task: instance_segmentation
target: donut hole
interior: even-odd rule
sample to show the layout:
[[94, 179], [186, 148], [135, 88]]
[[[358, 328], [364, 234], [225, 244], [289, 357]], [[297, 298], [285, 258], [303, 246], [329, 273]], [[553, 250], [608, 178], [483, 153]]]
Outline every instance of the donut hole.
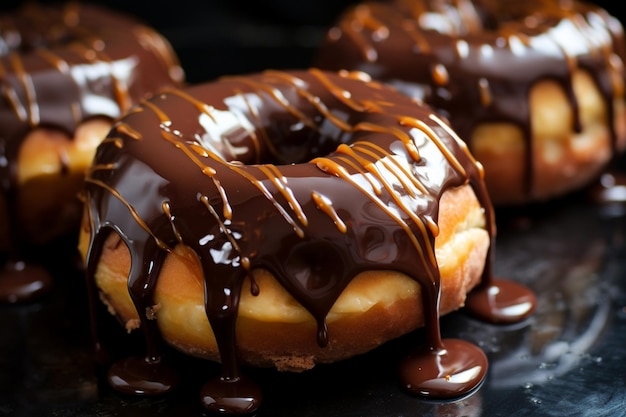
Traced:
[[265, 155], [261, 159], [261, 163], [267, 163], [284, 165], [293, 164], [297, 164], [307, 162], [316, 157], [327, 155], [336, 149], [339, 140], [337, 137], [343, 133], [333, 124], [326, 120], [321, 121], [319, 128], [315, 129], [302, 123], [293, 123], [292, 118], [285, 121], [278, 120], [272, 123], [271, 136], [271, 147], [269, 148], [274, 150]]

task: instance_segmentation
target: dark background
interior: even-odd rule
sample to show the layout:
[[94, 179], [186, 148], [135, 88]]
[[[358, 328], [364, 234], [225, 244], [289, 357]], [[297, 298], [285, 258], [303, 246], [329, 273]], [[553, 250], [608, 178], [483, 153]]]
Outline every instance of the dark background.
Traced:
[[[165, 0], [92, 0], [135, 16], [157, 29], [168, 38], [177, 52], [187, 75], [187, 80], [192, 83], [210, 80], [220, 75], [237, 74], [268, 69], [304, 68], [308, 66], [328, 27], [334, 22], [341, 11], [355, 0]], [[619, 1], [598, 0], [594, 1], [625, 22], [626, 18]], [[21, 4], [24, 0], [0, 0], [0, 10], [9, 10]]]
[[[98, 3], [134, 15], [158, 30], [171, 42], [179, 56], [189, 82], [207, 81], [221, 75], [236, 74], [272, 68], [277, 69], [305, 67], [309, 65], [313, 52], [321, 40], [325, 30], [350, 0], [299, 0], [295, 1], [279, 0], [177, 0], [173, 1], [159, 0], [150, 1], [136, 0], [94, 0], [90, 3]], [[0, 0], [0, 10], [10, 10], [25, 2], [21, 0]]]

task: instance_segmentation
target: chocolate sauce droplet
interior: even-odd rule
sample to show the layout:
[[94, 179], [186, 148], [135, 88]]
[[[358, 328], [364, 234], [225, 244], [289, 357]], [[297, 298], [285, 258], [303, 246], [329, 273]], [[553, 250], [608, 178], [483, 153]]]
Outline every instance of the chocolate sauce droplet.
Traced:
[[474, 344], [458, 339], [443, 339], [443, 349], [422, 348], [407, 356], [402, 362], [400, 368], [400, 379], [403, 386], [409, 393], [429, 398], [446, 399], [460, 397], [471, 393], [481, 385], [485, 377], [488, 366], [488, 361], [484, 352]]
[[129, 357], [115, 363], [109, 370], [108, 375], [108, 381], [112, 388], [119, 392], [132, 395], [153, 396], [165, 394], [173, 390], [178, 384], [180, 379], [178, 373], [163, 360], [151, 361], [144, 357]]
[[217, 414], [240, 415], [250, 414], [258, 410], [262, 402], [262, 392], [256, 383], [245, 377], [240, 376], [235, 378], [227, 378], [221, 377], [210, 380], [202, 388], [200, 397], [202, 405], [208, 410]]
[[477, 288], [468, 295], [465, 305], [466, 310], [471, 314], [484, 321], [501, 324], [507, 324], [519, 322], [532, 314], [536, 306], [536, 297], [533, 292], [521, 284], [511, 281], [500, 279], [494, 279], [487, 284]]
[[598, 183], [593, 186], [590, 191], [590, 196], [593, 202], [599, 204], [622, 203], [626, 203], [626, 175], [616, 172], [607, 172], [602, 175], [599, 180]]
[[5, 303], [14, 303], [31, 301], [48, 292], [52, 286], [52, 279], [48, 271], [39, 266], [20, 261], [16, 262], [7, 262], [0, 272], [0, 302]]

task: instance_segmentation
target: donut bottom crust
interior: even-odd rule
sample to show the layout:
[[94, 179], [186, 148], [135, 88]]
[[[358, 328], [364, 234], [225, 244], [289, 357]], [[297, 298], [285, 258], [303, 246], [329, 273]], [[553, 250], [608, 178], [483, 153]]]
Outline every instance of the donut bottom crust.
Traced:
[[[581, 132], [573, 130], [575, 116], [573, 108], [564, 91], [555, 81], [540, 81], [532, 88], [529, 97], [531, 127], [531, 142], [529, 146], [521, 129], [512, 123], [494, 122], [480, 124], [474, 130], [469, 142], [474, 157], [483, 164], [485, 171], [485, 180], [494, 205], [514, 205], [546, 200], [564, 195], [587, 186], [602, 173], [613, 156], [614, 147], [612, 142], [609, 110], [592, 78], [584, 69], [573, 72], [573, 90], [578, 103]], [[623, 98], [616, 98], [613, 103], [614, 125], [617, 141], [614, 149], [621, 153], [626, 146], [626, 106]], [[531, 160], [532, 174], [528, 173], [526, 163], [528, 150], [532, 151]], [[531, 180], [529, 195], [526, 188], [526, 178]]]
[[[420, 285], [413, 279], [395, 271], [366, 271], [355, 277], [338, 299], [327, 317], [329, 344], [322, 348], [317, 345], [317, 326], [312, 316], [290, 296], [267, 270], [254, 270], [254, 278], [261, 290], [258, 296], [250, 295], [248, 280], [243, 283], [236, 332], [238, 358], [244, 364], [262, 367], [274, 367], [282, 371], [303, 371], [322, 363], [334, 362], [367, 352], [386, 342], [424, 325]], [[441, 277], [440, 315], [462, 308], [467, 293], [479, 282], [485, 265], [490, 239], [485, 227], [484, 213], [469, 185], [445, 191], [440, 203], [439, 234], [436, 240], [436, 251]], [[164, 340], [179, 350], [190, 355], [215, 361], [220, 360], [214, 336], [204, 311], [203, 280], [200, 265], [194, 251], [180, 244], [166, 259], [156, 285], [154, 314]], [[126, 327], [129, 332], [139, 327], [139, 320], [127, 290], [127, 276], [130, 266], [130, 257], [127, 247], [115, 233], [110, 233], [94, 275], [101, 299]], [[79, 241], [79, 249], [84, 258], [88, 247], [89, 225], [85, 215]]]
[[18, 228], [20, 237], [24, 242], [37, 245], [46, 243], [62, 235], [75, 235], [79, 232], [82, 209], [79, 193], [83, 186], [85, 173], [92, 160], [98, 145], [110, 130], [113, 121], [105, 118], [96, 118], [85, 121], [77, 127], [73, 138], [59, 129], [48, 127], [36, 127], [24, 139], [18, 154], [17, 165], [16, 214], [11, 214], [8, 207], [8, 202], [4, 194], [0, 194], [0, 225], [5, 225], [0, 233], [0, 249], [8, 249], [9, 239], [9, 223], [13, 222]]

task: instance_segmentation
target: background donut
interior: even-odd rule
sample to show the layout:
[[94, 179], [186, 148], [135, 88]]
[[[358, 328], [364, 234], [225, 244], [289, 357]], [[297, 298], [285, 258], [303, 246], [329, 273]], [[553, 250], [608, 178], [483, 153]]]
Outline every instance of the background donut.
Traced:
[[446, 4], [401, 0], [389, 3], [364, 3], [346, 12], [330, 30], [315, 62], [322, 68], [346, 68], [366, 71], [376, 78], [396, 85], [399, 89], [428, 103], [447, 117], [485, 167], [487, 183], [495, 203], [501, 205], [534, 202], [561, 196], [590, 184], [626, 146], [626, 113], [624, 101], [624, 63], [626, 51], [623, 29], [618, 20], [605, 14], [604, 10], [582, 3], [561, 4], [552, 1], [496, 2], [487, 1]]
[[[17, 266], [29, 255], [28, 246], [49, 244], [57, 238], [77, 235], [82, 205], [77, 196], [82, 188], [84, 174], [93, 157], [97, 146], [115, 119], [154, 89], [170, 85], [180, 85], [183, 80], [183, 72], [176, 55], [167, 40], [151, 28], [129, 16], [102, 7], [67, 3], [49, 7], [34, 3], [0, 15], [0, 160], [4, 161], [0, 166], [0, 248], [8, 253], [8, 261], [2, 277], [15, 276]], [[1, 298], [12, 291], [2, 285]], [[12, 290], [19, 292], [17, 282]]]

